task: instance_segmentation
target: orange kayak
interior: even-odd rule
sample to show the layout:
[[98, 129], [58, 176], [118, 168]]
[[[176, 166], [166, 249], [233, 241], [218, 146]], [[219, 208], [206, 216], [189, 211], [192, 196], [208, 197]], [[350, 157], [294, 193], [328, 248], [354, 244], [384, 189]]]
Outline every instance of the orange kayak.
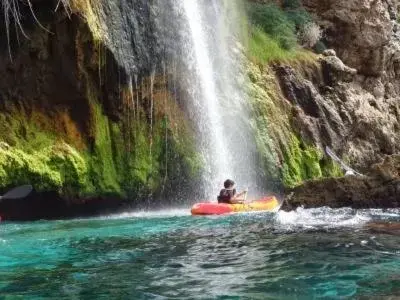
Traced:
[[275, 196], [269, 196], [249, 203], [239, 204], [212, 203], [198, 203], [193, 206], [191, 210], [192, 215], [218, 215], [225, 214], [242, 212], [263, 211], [275, 212], [280, 208], [280, 203]]

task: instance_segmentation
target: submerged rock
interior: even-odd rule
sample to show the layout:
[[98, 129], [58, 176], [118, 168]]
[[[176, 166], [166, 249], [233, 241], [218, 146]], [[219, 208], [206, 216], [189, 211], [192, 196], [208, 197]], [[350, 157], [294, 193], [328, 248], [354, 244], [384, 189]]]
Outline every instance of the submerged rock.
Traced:
[[400, 223], [398, 222], [389, 222], [391, 223], [383, 222], [371, 222], [366, 225], [365, 228], [374, 233], [380, 233], [400, 236]]

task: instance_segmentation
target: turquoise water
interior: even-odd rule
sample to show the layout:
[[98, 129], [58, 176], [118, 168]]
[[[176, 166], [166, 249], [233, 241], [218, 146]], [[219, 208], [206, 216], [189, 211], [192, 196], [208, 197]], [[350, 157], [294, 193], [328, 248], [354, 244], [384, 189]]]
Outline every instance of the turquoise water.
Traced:
[[185, 210], [178, 210], [155, 212], [139, 212], [101, 218], [50, 222], [44, 221], [29, 223], [5, 223], [0, 225], [0, 299], [14, 299], [20, 297], [24, 299], [194, 299], [368, 299], [372, 296], [400, 298], [400, 236], [373, 232], [366, 229], [365, 224], [373, 220], [384, 221], [400, 221], [400, 210], [371, 210], [357, 211], [349, 209], [334, 210], [324, 208], [309, 210], [299, 209], [295, 212], [272, 214], [245, 214], [217, 217], [190, 217]]

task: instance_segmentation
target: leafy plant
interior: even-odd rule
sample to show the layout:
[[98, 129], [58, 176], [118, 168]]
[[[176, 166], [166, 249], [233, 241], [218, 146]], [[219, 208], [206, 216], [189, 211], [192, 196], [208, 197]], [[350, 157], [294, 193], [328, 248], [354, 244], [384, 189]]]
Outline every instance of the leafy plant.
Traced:
[[276, 40], [282, 49], [289, 50], [295, 47], [297, 43], [295, 22], [291, 21], [285, 12], [274, 4], [251, 4], [249, 7], [249, 18], [251, 23], [256, 26], [260, 27], [263, 31], [269, 35], [275, 40]]

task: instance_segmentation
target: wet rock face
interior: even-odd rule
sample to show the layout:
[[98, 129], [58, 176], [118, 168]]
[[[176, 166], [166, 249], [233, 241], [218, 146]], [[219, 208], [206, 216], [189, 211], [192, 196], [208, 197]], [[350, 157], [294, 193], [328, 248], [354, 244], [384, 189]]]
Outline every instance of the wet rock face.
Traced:
[[387, 95], [383, 78], [367, 77], [357, 74], [357, 70], [346, 65], [335, 55], [334, 51], [328, 51], [320, 59], [320, 68], [312, 70], [311, 75], [306, 72], [297, 70], [292, 67], [281, 65], [274, 67], [284, 95], [292, 107], [292, 127], [305, 143], [317, 145], [321, 150], [330, 145], [339, 155], [345, 155], [355, 167], [365, 170], [378, 161], [385, 155], [393, 154], [399, 151], [400, 139], [398, 102], [397, 97], [391, 97]]
[[369, 223], [365, 226], [369, 231], [373, 233], [377, 233], [393, 235], [400, 236], [400, 223], [393, 222], [388, 223], [384, 222], [373, 222]]
[[338, 179], [332, 178], [316, 181], [311, 181], [307, 182], [303, 185], [287, 191], [287, 194], [294, 193], [288, 198], [282, 209], [289, 210], [302, 206], [309, 208], [327, 206], [334, 208], [344, 207], [361, 208], [396, 208], [400, 207], [400, 155], [387, 156], [381, 163], [377, 164], [371, 172], [369, 176], [361, 177], [350, 176]]
[[[103, 91], [102, 102], [106, 109], [108, 116], [116, 120], [121, 115], [119, 84], [122, 80], [120, 69], [109, 50], [103, 50], [104, 58], [107, 62], [108, 73], [103, 76], [107, 78], [101, 82], [102, 86], [98, 85], [99, 72], [98, 61], [100, 61], [99, 55], [88, 38], [90, 34], [89, 30], [80, 17], [72, 14], [69, 18], [61, 6], [55, 13], [57, 1], [51, 0], [31, 1], [33, 10], [40, 24], [33, 18], [28, 5], [20, 3], [21, 26], [26, 36], [23, 36], [18, 25], [14, 25], [14, 19], [10, 18], [10, 30], [8, 39], [5, 26], [0, 26], [0, 72], [2, 76], [0, 80], [0, 113], [8, 114], [13, 110], [23, 110], [27, 115], [32, 116], [38, 111], [54, 119], [54, 127], [63, 130], [69, 126], [59, 115], [60, 110], [66, 113], [82, 135], [86, 137], [90, 135], [89, 121], [90, 109], [86, 93], [86, 83], [83, 79], [83, 64], [88, 77], [96, 79], [95, 83], [96, 89]], [[0, 24], [4, 24], [5, 20], [1, 14]]]
[[397, 13], [398, 1], [390, 1], [356, 0], [352, 1], [342, 0], [304, 0], [303, 3], [305, 7], [316, 15], [325, 30], [327, 45], [336, 49], [339, 57], [349, 66], [355, 68], [362, 74], [372, 76], [380, 76], [385, 70], [385, 66], [388, 52], [386, 48], [391, 43], [393, 26], [392, 20], [396, 20]]
[[[158, 14], [149, 7], [157, 1], [134, 0], [130, 1], [104, 0], [104, 12], [111, 15], [107, 18], [110, 29], [106, 34], [118, 36], [112, 41], [107, 35], [99, 37], [97, 20], [89, 19], [87, 7], [74, 7], [72, 3], [87, 3], [87, 1], [71, 1], [71, 9], [66, 11], [59, 0], [30, 0], [37, 19], [33, 17], [27, 1], [17, 0], [20, 4], [21, 24], [27, 38], [22, 35], [21, 31], [11, 17], [9, 36], [6, 31], [6, 26], [0, 26], [0, 144], [2, 152], [0, 156], [0, 190], [28, 182], [32, 183], [38, 191], [57, 190], [63, 206], [72, 196], [83, 200], [103, 196], [121, 200], [129, 195], [133, 201], [174, 190], [171, 186], [178, 187], [183, 196], [184, 186], [190, 184], [186, 172], [197, 177], [197, 156], [191, 160], [189, 151], [195, 155], [189, 126], [179, 102], [180, 86], [175, 86], [172, 94], [172, 82], [160, 65], [160, 60], [166, 57], [165, 48], [156, 43], [160, 32], [151, 30], [155, 22], [160, 20], [151, 14]], [[126, 5], [125, 9], [135, 5], [135, 15], [129, 17], [123, 7], [115, 7], [118, 3]], [[71, 155], [58, 147], [65, 144], [78, 155]], [[8, 214], [11, 219], [18, 207], [12, 205]], [[0, 15], [0, 24], [4, 24], [5, 13]], [[80, 184], [65, 184], [70, 179]], [[193, 173], [189, 164], [196, 167]], [[171, 121], [166, 130], [167, 119]], [[167, 1], [158, 4], [167, 5]]]
[[147, 75], [155, 71], [159, 71], [160, 65], [171, 59], [177, 50], [178, 46], [181, 42], [175, 33], [178, 32], [177, 28], [181, 22], [178, 22], [178, 18], [182, 18], [178, 10], [174, 10], [176, 4], [171, 0], [157, 0], [153, 1], [141, 0], [99, 0], [99, 4], [101, 27], [104, 37], [104, 42], [114, 55], [114, 57], [129, 75], [133, 74], [140, 76]]
[[[292, 116], [291, 128], [307, 144], [317, 145], [321, 150], [330, 145], [340, 156], [344, 155], [354, 167], [366, 170], [384, 156], [394, 154], [400, 150], [400, 111], [398, 101], [400, 93], [400, 27], [397, 21], [400, 4], [399, 0], [302, 0], [303, 5], [314, 17], [324, 30], [324, 41], [331, 49], [324, 52], [320, 59], [319, 67], [306, 71], [282, 64], [274, 67], [282, 91], [291, 106]], [[279, 5], [283, 1], [274, 1]], [[256, 1], [265, 3], [268, 1]]]

